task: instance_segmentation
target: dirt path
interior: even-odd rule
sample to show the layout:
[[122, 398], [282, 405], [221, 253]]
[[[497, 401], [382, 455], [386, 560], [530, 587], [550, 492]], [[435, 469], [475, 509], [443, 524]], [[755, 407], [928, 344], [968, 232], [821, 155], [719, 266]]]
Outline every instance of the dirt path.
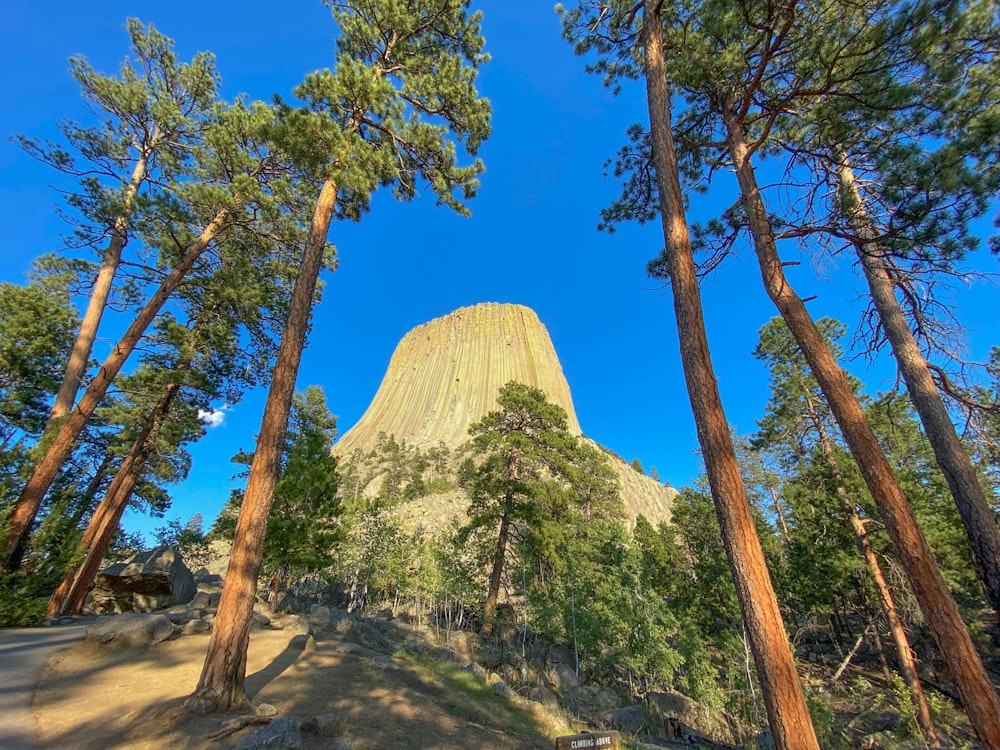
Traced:
[[[279, 717], [294, 714], [304, 721], [320, 715], [328, 726], [323, 735], [303, 733], [304, 748], [348, 747], [352, 750], [411, 750], [415, 748], [442, 750], [530, 748], [551, 748], [554, 728], [536, 705], [512, 702], [498, 697], [468, 673], [427, 660], [403, 656], [390, 657], [335, 638], [310, 644], [304, 651], [288, 632], [263, 630], [254, 632], [248, 657], [247, 689], [255, 703], [269, 703], [277, 708]], [[39, 747], [48, 750], [115, 748], [146, 749], [173, 747], [216, 749], [231, 747], [255, 729], [249, 728], [218, 742], [204, 738], [228, 717], [221, 715], [193, 716], [178, 712], [178, 700], [189, 694], [197, 682], [209, 636], [191, 634], [144, 649], [109, 654], [81, 644], [56, 655], [49, 664], [34, 695], [32, 709], [39, 725]]]

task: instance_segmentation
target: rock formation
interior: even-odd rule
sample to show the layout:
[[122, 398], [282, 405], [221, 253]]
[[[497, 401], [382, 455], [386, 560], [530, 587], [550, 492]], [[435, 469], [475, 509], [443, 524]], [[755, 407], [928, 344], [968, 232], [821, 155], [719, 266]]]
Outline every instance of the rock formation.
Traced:
[[[333, 452], [344, 460], [365, 456], [379, 447], [379, 435], [391, 436], [413, 448], [430, 449], [442, 444], [453, 451], [467, 440], [468, 428], [495, 407], [500, 386], [514, 380], [538, 388], [566, 411], [570, 430], [582, 436], [569, 388], [548, 332], [532, 309], [520, 305], [487, 303], [461, 309], [413, 329], [398, 344], [374, 399], [359, 421], [337, 443]], [[617, 456], [608, 456], [617, 474], [627, 515], [631, 522], [641, 513], [654, 523], [667, 519], [675, 491], [637, 472]], [[461, 515], [468, 501], [460, 490], [412, 499], [397, 510], [409, 525], [433, 528], [446, 519]], [[381, 490], [381, 471], [372, 471], [364, 494], [374, 496]]]
[[567, 382], [547, 331], [534, 311], [522, 305], [487, 303], [463, 308], [412, 329], [398, 344], [375, 398], [357, 424], [342, 437], [334, 451], [342, 456], [357, 448], [366, 453], [375, 447], [378, 433], [395, 436], [415, 446], [436, 445], [439, 441], [453, 448], [466, 440], [468, 427], [494, 408], [500, 387], [512, 380], [539, 388], [566, 411], [571, 432], [581, 434]]

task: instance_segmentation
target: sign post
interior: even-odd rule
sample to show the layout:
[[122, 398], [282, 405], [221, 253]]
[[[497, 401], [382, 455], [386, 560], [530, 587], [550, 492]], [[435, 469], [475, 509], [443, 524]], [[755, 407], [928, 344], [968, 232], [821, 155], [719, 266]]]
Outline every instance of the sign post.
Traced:
[[621, 737], [619, 731], [606, 731], [604, 732], [585, 733], [573, 735], [557, 737], [555, 741], [555, 750], [621, 750]]

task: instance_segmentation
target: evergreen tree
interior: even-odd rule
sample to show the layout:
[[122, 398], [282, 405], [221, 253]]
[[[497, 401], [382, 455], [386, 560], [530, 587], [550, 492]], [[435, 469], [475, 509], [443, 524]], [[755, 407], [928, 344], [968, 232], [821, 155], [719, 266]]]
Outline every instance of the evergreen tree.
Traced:
[[101, 75], [81, 55], [70, 58], [70, 74], [80, 85], [82, 94], [100, 121], [90, 127], [67, 121], [60, 125], [66, 147], [20, 136], [17, 140], [27, 152], [61, 172], [80, 179], [78, 190], [68, 194], [68, 203], [74, 214], [67, 216], [75, 227], [72, 246], [93, 247], [102, 257], [50, 417], [55, 421], [65, 416], [72, 407], [86, 371], [93, 343], [109, 300], [129, 235], [134, 231], [138, 204], [187, 172], [192, 147], [197, 147], [215, 106], [217, 79], [211, 54], [200, 52], [188, 63], [179, 63], [173, 50], [173, 42], [150, 25], [146, 27], [132, 17], [125, 24], [130, 38], [132, 55], [124, 61], [117, 76]]
[[312, 177], [321, 184], [282, 336], [235, 537], [226, 589], [220, 603], [219, 627], [214, 629], [193, 702], [204, 708], [239, 707], [246, 702], [244, 688], [246, 651], [267, 521], [277, 479], [294, 386], [328, 234], [333, 217], [357, 218], [368, 208], [371, 195], [379, 186], [392, 185], [399, 200], [415, 196], [418, 180], [426, 180], [439, 202], [465, 214], [464, 200], [473, 197], [483, 164], [459, 165], [456, 150], [460, 142], [472, 156], [489, 133], [489, 102], [479, 97], [474, 85], [479, 64], [485, 61], [479, 13], [467, 14], [468, 0], [369, 0], [365, 3], [329, 1], [329, 5], [339, 29], [335, 68], [310, 74], [295, 94], [306, 102], [304, 109], [285, 108], [281, 142]]
[[[660, 216], [665, 240], [664, 265], [671, 284], [685, 378], [721, 530], [763, 690], [771, 730], [778, 748], [818, 748], [774, 593], [741, 478], [712, 366], [701, 306], [701, 297], [680, 184], [681, 175], [671, 122], [671, 106], [663, 39], [663, 11], [671, 12], [658, 1], [604, 3], [585, 1], [563, 18], [566, 35], [577, 44], [578, 52], [597, 51], [600, 60], [594, 67], [614, 87], [624, 78], [641, 76], [645, 81], [649, 116], [652, 163], [658, 199], [650, 209]], [[709, 60], [700, 59], [694, 64], [710, 67]], [[686, 47], [682, 40], [676, 48]]]
[[[858, 512], [859, 503], [851, 497], [846, 485], [845, 472], [835, 450], [832, 417], [815, 380], [808, 372], [806, 362], [782, 320], [774, 319], [761, 330], [759, 344], [753, 355], [768, 363], [771, 375], [771, 394], [766, 417], [762, 420], [758, 441], [780, 441], [790, 446], [788, 459], [797, 463], [814, 462], [820, 470], [809, 479], [831, 488], [854, 535], [856, 545], [865, 563], [895, 644], [900, 670], [915, 709], [919, 727], [931, 745], [939, 746], [937, 734], [916, 668], [916, 663], [895, 603], [869, 536], [865, 521]], [[829, 577], [844, 565], [818, 565], [817, 539], [827, 540], [828, 534], [807, 535], [809, 550], [798, 557], [813, 567], [811, 574], [799, 569], [799, 576], [805, 574], [812, 588], [831, 590], [826, 586], [815, 587], [818, 581]], [[844, 326], [829, 319], [820, 319], [817, 324], [832, 348], [836, 351], [836, 339], [843, 335]]]
[[466, 533], [479, 528], [491, 528], [496, 534], [483, 613], [483, 633], [492, 633], [501, 588], [513, 539], [524, 537], [528, 530], [549, 518], [565, 506], [567, 486], [572, 474], [571, 454], [577, 442], [568, 431], [565, 412], [559, 405], [550, 403], [539, 389], [513, 382], [502, 387], [497, 402], [501, 410], [491, 412], [470, 427], [471, 445], [479, 464], [466, 466], [464, 483], [471, 500]]
[[[330, 413], [322, 387], [313, 385], [294, 395], [282, 464], [281, 474], [275, 488], [271, 515], [268, 522], [262, 565], [269, 570], [293, 569], [314, 572], [331, 567], [334, 546], [340, 537], [338, 528], [339, 504], [337, 493], [339, 483], [338, 462], [330, 453], [337, 433], [335, 416]], [[213, 529], [214, 534], [231, 541], [239, 508], [243, 500], [242, 492], [235, 492]], [[252, 463], [252, 455], [240, 455], [240, 463]]]
[[278, 236], [286, 236], [282, 211], [296, 200], [293, 181], [279, 156], [266, 147], [265, 132], [273, 123], [273, 113], [267, 106], [238, 101], [233, 105], [218, 105], [212, 125], [205, 129], [203, 147], [195, 151], [197, 159], [191, 173], [196, 179], [173, 186], [174, 195], [164, 197], [157, 205], [157, 216], [169, 215], [174, 224], [151, 221], [147, 228], [153, 245], [159, 247], [166, 259], [165, 268], [156, 274], [157, 283], [69, 416], [54, 430], [22, 491], [0, 540], [0, 569], [18, 567], [27, 535], [45, 495], [97, 407], [155, 319], [201, 258], [216, 251], [226, 238], [237, 237], [228, 248], [261, 248], [259, 243], [242, 243], [243, 232], [228, 230], [254, 228], [269, 237], [278, 224]]

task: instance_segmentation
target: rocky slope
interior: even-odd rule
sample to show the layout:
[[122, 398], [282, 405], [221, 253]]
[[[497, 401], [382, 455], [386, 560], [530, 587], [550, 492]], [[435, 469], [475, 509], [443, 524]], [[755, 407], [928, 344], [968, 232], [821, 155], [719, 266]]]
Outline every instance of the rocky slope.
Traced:
[[[391, 436], [420, 451], [444, 446], [453, 451], [466, 441], [468, 428], [495, 407], [499, 388], [512, 380], [539, 388], [566, 411], [571, 432], [582, 435], [569, 387], [548, 332], [534, 311], [522, 305], [486, 303], [460, 309], [411, 330], [398, 344], [379, 389], [362, 418], [337, 442], [333, 453], [343, 458], [365, 456], [380, 449], [380, 437]], [[618, 477], [630, 521], [641, 513], [654, 523], [668, 518], [674, 490], [638, 473], [617, 456], [608, 455]], [[464, 512], [464, 499], [458, 492], [413, 499], [402, 512], [420, 526], [423, 518], [437, 526], [442, 514], [452, 518]], [[376, 494], [380, 487], [378, 475], [369, 480], [366, 494]]]

